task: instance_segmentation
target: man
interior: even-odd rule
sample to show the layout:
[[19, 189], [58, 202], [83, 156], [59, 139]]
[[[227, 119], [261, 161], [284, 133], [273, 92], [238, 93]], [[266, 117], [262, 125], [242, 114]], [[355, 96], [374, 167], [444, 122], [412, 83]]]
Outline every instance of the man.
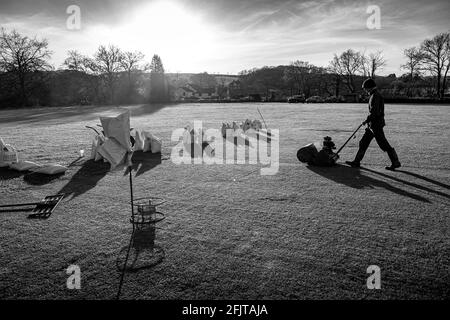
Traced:
[[390, 145], [385, 136], [383, 129], [385, 125], [384, 114], [384, 103], [383, 98], [377, 90], [376, 84], [373, 79], [366, 79], [361, 87], [370, 95], [369, 102], [369, 114], [367, 118], [363, 123], [363, 125], [369, 125], [366, 129], [365, 133], [359, 143], [359, 149], [353, 161], [346, 161], [346, 163], [355, 168], [359, 168], [362, 159], [373, 138], [375, 138], [380, 148], [387, 153], [392, 163], [391, 165], [386, 167], [387, 170], [394, 170], [401, 166], [396, 151]]

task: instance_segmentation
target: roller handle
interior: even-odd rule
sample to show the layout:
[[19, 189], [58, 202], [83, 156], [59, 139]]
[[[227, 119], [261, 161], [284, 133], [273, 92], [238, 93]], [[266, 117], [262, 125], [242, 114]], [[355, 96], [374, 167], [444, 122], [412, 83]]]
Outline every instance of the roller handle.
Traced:
[[365, 123], [361, 123], [358, 127], [347, 140], [339, 149], [335, 154], [336, 155], [338, 155], [341, 151], [346, 145], [353, 137], [357, 132], [364, 124]]

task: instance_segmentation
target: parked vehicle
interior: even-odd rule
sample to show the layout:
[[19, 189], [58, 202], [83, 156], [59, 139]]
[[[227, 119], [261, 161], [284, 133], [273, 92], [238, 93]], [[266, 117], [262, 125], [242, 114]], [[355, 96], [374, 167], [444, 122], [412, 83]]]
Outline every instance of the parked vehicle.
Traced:
[[324, 103], [325, 101], [325, 99], [319, 96], [312, 96], [307, 99], [306, 98], [306, 103]]
[[304, 96], [300, 95], [293, 95], [295, 96], [288, 97], [287, 102], [290, 103], [304, 103], [305, 101], [305, 100]]
[[325, 98], [325, 102], [330, 103], [338, 103], [345, 102], [344, 98], [341, 96], [338, 97], [334, 96], [330, 96]]

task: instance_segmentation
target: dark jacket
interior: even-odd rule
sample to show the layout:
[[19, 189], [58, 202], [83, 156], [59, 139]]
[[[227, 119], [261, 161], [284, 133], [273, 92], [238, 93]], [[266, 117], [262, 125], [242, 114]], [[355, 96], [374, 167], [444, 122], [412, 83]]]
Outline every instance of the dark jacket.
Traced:
[[384, 100], [380, 93], [375, 89], [371, 92], [369, 99], [369, 114], [366, 120], [366, 121], [369, 125], [369, 127], [374, 128], [381, 128], [385, 126], [384, 111]]

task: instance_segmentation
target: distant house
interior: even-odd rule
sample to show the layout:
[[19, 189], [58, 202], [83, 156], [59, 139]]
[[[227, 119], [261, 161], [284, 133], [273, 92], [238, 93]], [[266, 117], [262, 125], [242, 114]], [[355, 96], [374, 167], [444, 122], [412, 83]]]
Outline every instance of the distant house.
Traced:
[[187, 85], [186, 86], [180, 87], [175, 90], [175, 100], [177, 101], [181, 101], [194, 97], [196, 93], [195, 90], [194, 90]]
[[199, 99], [210, 100], [214, 100], [220, 98], [217, 91], [217, 87], [211, 87], [205, 88], [192, 84], [186, 84], [185, 86], [177, 88], [175, 91], [175, 101], [194, 100]]
[[197, 85], [191, 84], [186, 85], [193, 90], [194, 90], [194, 96], [198, 97], [200, 99], [217, 99], [218, 97], [217, 91], [217, 87], [201, 87]]

